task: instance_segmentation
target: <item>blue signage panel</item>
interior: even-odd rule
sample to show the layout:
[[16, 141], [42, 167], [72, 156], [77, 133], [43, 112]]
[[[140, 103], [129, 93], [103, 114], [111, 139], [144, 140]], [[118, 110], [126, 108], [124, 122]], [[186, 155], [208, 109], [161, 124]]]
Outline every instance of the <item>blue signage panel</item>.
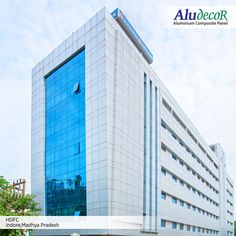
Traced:
[[117, 8], [111, 14], [115, 20], [116, 19], [119, 23], [123, 24], [122, 25], [126, 30], [129, 34], [129, 35], [136, 44], [136, 45], [138, 48], [143, 54], [143, 55], [150, 65], [153, 61], [153, 55], [142, 40], [141, 38], [130, 23], [124, 15], [122, 11], [121, 10]]

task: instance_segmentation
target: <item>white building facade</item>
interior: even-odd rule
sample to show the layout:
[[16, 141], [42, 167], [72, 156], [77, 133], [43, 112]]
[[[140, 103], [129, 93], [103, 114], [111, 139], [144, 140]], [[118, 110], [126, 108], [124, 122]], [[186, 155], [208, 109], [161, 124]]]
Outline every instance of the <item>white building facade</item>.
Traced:
[[[144, 223], [142, 231], [114, 231], [104, 230], [84, 231], [76, 230], [82, 235], [150, 235], [204, 235], [217, 235], [224, 236], [233, 235], [234, 207], [234, 191], [233, 182], [227, 173], [224, 152], [219, 144], [209, 146], [160, 80], [151, 66], [152, 55], [120, 10], [114, 11], [112, 15], [104, 8], [88, 21], [33, 68], [32, 75], [32, 193], [36, 194], [43, 215], [132, 216], [152, 216], [151, 220]], [[37, 231], [35, 235], [68, 235], [75, 231], [65, 230], [57, 231]]]

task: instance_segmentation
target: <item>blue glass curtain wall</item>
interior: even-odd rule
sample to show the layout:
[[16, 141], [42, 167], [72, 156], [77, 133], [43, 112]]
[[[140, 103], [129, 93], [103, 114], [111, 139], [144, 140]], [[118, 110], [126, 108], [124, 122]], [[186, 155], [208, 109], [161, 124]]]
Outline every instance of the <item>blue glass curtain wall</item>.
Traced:
[[72, 215], [86, 215], [86, 161], [85, 108], [85, 50], [83, 50], [76, 55], [45, 78], [46, 94], [46, 142], [45, 165], [46, 184], [45, 188], [46, 206], [46, 214], [63, 216]]

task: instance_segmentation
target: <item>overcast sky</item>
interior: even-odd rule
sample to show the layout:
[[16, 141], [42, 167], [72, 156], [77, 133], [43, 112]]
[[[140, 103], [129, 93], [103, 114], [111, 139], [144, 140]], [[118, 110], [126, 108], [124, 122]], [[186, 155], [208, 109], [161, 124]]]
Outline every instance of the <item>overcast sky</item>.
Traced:
[[[10, 180], [18, 178], [26, 178], [28, 182], [28, 190], [30, 183], [30, 143], [31, 99], [31, 69], [37, 62], [43, 58], [61, 42], [77, 29], [105, 5], [111, 13], [116, 7], [120, 8], [128, 18], [154, 55], [154, 61], [153, 66], [161, 79], [174, 96], [180, 105], [209, 144], [221, 142], [226, 154], [228, 171], [236, 183], [236, 159], [235, 155], [236, 147], [235, 141], [236, 119], [236, 29], [178, 29], [164, 28], [162, 24], [162, 6], [190, 6], [189, 1], [157, 1], [141, 0], [106, 1], [84, 0], [26, 0], [22, 1], [16, 0], [0, 0], [0, 116], [0, 173]], [[221, 6], [235, 6], [235, 1], [208, 1], [208, 5]], [[191, 5], [206, 6], [206, 1], [191, 1]]]

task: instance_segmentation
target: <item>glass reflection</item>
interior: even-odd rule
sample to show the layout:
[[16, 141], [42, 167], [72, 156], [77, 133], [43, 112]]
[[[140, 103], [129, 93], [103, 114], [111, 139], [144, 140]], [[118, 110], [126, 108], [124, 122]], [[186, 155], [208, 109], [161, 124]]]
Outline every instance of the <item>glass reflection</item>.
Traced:
[[[48, 76], [45, 80], [46, 92], [46, 143], [45, 162], [46, 184], [46, 215], [86, 215], [86, 155], [85, 132], [85, 51], [83, 50]], [[79, 85], [79, 91], [74, 92], [75, 84]]]

